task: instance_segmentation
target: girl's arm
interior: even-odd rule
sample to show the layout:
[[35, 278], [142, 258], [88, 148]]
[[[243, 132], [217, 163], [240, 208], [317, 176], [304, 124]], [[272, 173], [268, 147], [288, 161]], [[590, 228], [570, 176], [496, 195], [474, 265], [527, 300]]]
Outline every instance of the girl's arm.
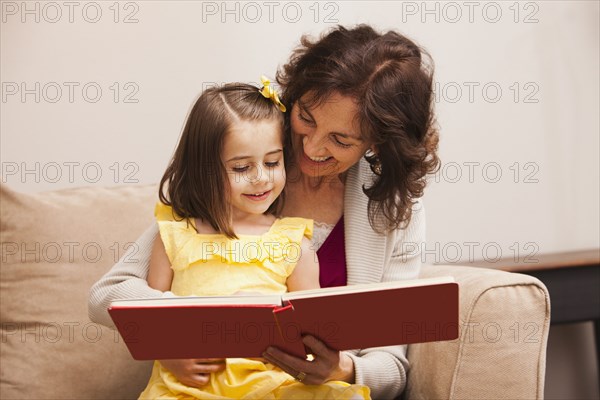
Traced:
[[[216, 358], [207, 358], [205, 359], [183, 359], [161, 360], [161, 364], [165, 367], [177, 377], [179, 381], [189, 386], [200, 388], [210, 382], [210, 373], [225, 370], [225, 360]], [[159, 235], [157, 235], [153, 244], [150, 260], [147, 280], [150, 287], [162, 291], [170, 291], [173, 277], [173, 271], [171, 268], [171, 263], [166, 253], [163, 241]]]
[[301, 242], [300, 257], [291, 275], [287, 279], [286, 284], [289, 291], [294, 291], [320, 288], [319, 277], [319, 268], [318, 259], [316, 253], [312, 247], [310, 242], [305, 236]]
[[170, 291], [173, 277], [173, 271], [171, 268], [171, 263], [166, 253], [165, 247], [160, 235], [157, 234], [152, 250], [147, 280], [150, 287], [164, 292]]
[[[107, 311], [112, 301], [120, 299], [151, 298], [157, 298], [162, 297], [163, 292], [150, 287], [147, 280], [149, 273], [150, 262], [152, 251], [159, 237], [157, 224], [155, 223], [144, 232], [136, 241], [133, 247], [133, 252], [128, 252], [91, 288], [88, 306], [89, 317], [93, 322], [114, 328], [114, 324]], [[186, 385], [200, 388], [208, 382], [210, 373], [223, 370], [225, 364], [217, 359], [187, 359], [183, 360], [161, 360], [162, 364], [175, 375], [178, 380]]]

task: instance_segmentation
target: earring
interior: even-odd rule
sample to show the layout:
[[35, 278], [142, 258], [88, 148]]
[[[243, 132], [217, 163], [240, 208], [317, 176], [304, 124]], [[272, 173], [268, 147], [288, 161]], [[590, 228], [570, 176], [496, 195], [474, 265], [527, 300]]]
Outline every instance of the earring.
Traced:
[[382, 165], [380, 160], [378, 159], [380, 158], [376, 158], [374, 163], [370, 163], [370, 167], [374, 174], [380, 176], [382, 172]]
[[370, 149], [366, 151], [364, 156], [367, 162], [368, 162], [373, 173], [379, 176], [382, 172], [382, 165], [381, 161], [375, 152], [374, 152]]

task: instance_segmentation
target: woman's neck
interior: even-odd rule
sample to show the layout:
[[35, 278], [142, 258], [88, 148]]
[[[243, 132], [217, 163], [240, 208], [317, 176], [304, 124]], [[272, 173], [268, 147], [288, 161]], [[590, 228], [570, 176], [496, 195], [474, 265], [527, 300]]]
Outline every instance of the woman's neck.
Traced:
[[297, 173], [297, 175], [289, 174], [285, 189], [286, 195], [282, 215], [284, 216], [309, 218], [319, 222], [331, 224], [336, 224], [343, 212], [344, 183], [337, 177], [320, 178], [318, 179]]

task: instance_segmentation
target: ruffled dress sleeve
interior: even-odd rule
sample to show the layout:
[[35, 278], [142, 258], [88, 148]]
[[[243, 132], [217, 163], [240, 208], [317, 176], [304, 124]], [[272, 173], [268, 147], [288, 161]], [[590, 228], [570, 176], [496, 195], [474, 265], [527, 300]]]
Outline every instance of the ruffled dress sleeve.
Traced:
[[170, 206], [158, 203], [155, 208], [155, 215], [159, 228], [160, 235], [173, 270], [182, 270], [193, 264], [199, 263], [214, 262], [229, 264], [250, 264], [261, 265], [279, 276], [289, 276], [292, 272], [301, 255], [301, 245], [303, 237], [312, 238], [313, 228], [313, 221], [305, 218], [284, 218], [276, 220], [268, 231], [262, 235], [238, 235], [239, 239], [229, 239], [221, 234], [197, 234], [191, 221], [176, 215]]
[[173, 210], [172, 207], [159, 202], [155, 207], [155, 216], [159, 229], [160, 236], [164, 245], [166, 253], [171, 263], [173, 269], [184, 268], [187, 264], [188, 259], [184, 255], [182, 251], [193, 237], [195, 231], [188, 219], [179, 217]]
[[277, 219], [272, 226], [268, 235], [262, 240], [266, 241], [271, 240], [271, 244], [268, 259], [263, 260], [264, 265], [275, 269], [280, 268], [282, 275], [290, 276], [294, 268], [299, 260], [301, 255], [301, 244], [304, 237], [311, 240], [313, 232], [313, 220], [309, 219], [294, 217]]

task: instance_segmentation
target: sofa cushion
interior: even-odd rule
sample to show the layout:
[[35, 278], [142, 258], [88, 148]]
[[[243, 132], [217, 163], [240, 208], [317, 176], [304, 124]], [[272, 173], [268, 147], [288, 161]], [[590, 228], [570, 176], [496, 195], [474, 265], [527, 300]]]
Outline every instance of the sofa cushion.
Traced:
[[424, 265], [420, 277], [453, 276], [460, 288], [459, 329], [460, 334], [457, 340], [416, 344], [409, 345], [407, 356], [411, 365], [405, 399], [543, 399], [546, 345], [548, 338], [550, 318], [550, 299], [546, 286], [536, 278], [527, 275], [490, 269], [448, 265]]
[[155, 185], [80, 188], [33, 194], [17, 193], [0, 184], [0, 241], [1, 245], [0, 290], [1, 346], [0, 399], [110, 399], [137, 398], [149, 375], [151, 363], [134, 361], [116, 331], [93, 323], [88, 318], [87, 304], [90, 287], [124, 254], [135, 258], [135, 248], [130, 245], [152, 222], [157, 192]]

